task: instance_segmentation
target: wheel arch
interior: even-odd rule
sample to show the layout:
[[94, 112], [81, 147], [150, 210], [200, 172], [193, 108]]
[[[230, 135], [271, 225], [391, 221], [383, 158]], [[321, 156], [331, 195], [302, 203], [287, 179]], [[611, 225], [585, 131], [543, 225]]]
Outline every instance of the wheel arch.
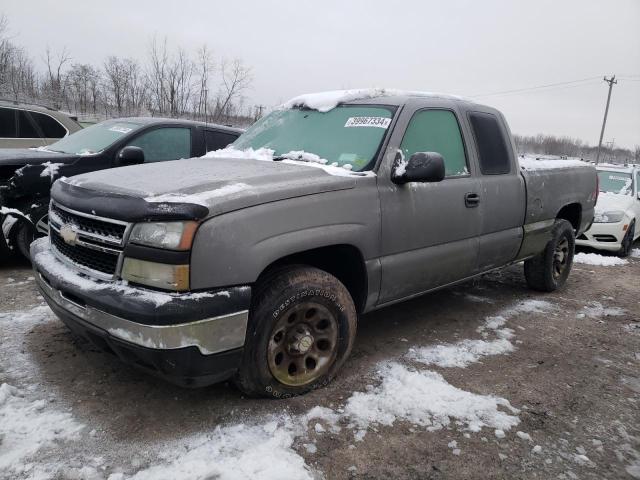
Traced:
[[361, 313], [364, 309], [368, 293], [368, 279], [366, 265], [362, 253], [356, 246], [349, 244], [335, 244], [301, 251], [284, 256], [273, 261], [262, 270], [256, 281], [257, 284], [275, 271], [283, 267], [295, 265], [304, 265], [314, 267], [324, 271], [334, 276], [344, 284], [353, 299], [357, 312]]
[[562, 207], [558, 212], [555, 219], [563, 219], [568, 221], [573, 227], [576, 234], [579, 232], [582, 220], [582, 206], [578, 203], [571, 203]]

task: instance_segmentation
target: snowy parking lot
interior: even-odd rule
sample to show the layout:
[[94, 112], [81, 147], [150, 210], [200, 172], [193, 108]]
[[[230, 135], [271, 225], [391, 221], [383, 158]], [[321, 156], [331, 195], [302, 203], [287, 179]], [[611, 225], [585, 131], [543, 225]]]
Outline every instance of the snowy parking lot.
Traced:
[[338, 378], [329, 386], [302, 397], [283, 400], [248, 400], [228, 383], [194, 391], [178, 388], [129, 368], [110, 355], [74, 338], [37, 295], [31, 269], [19, 261], [0, 269], [0, 479], [33, 478], [93, 479], [256, 478], [278, 479], [339, 478], [640, 478], [640, 248], [627, 260], [581, 252], [565, 289], [549, 295], [536, 294], [525, 287], [521, 265], [362, 317], [354, 351]]

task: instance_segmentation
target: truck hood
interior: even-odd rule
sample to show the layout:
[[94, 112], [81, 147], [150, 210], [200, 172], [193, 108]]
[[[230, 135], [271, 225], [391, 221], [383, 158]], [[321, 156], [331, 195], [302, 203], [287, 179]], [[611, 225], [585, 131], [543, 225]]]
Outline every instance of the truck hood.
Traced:
[[353, 188], [358, 180], [365, 179], [357, 173], [341, 175], [333, 175], [315, 166], [252, 159], [210, 158], [197, 158], [111, 169], [76, 176], [55, 182], [51, 198], [70, 208], [100, 216], [128, 221], [139, 221], [155, 219], [200, 219], [259, 204], [319, 193]]
[[630, 195], [625, 195], [614, 193], [600, 192], [595, 207], [595, 213], [602, 213], [614, 211], [625, 211], [632, 207], [634, 201], [634, 197]]

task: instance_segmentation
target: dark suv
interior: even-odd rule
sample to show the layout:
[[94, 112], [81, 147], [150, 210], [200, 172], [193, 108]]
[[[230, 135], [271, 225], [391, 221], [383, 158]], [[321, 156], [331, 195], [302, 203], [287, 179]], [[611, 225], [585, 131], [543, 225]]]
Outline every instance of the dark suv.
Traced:
[[85, 128], [46, 147], [23, 149], [0, 149], [0, 224], [4, 235], [0, 235], [0, 248], [16, 248], [28, 258], [29, 246], [34, 237], [48, 234], [48, 217], [49, 193], [51, 186], [56, 179], [99, 170], [128, 165], [166, 161], [202, 156], [208, 151], [220, 149], [231, 143], [243, 132], [239, 129], [185, 120], [154, 118], [124, 118], [110, 120]]

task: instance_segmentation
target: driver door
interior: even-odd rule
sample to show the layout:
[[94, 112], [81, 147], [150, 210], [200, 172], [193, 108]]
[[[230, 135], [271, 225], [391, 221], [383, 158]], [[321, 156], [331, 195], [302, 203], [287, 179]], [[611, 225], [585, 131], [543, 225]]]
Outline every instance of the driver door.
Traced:
[[[381, 262], [382, 276], [379, 305], [409, 297], [472, 275], [477, 269], [478, 241], [481, 224], [481, 209], [473, 200], [479, 193], [479, 183], [469, 160], [461, 128], [456, 112], [449, 108], [434, 108], [409, 110], [405, 108], [402, 114], [406, 120], [399, 119], [398, 126], [401, 132], [403, 123], [408, 124], [401, 139], [392, 139], [407, 160], [416, 152], [438, 152], [444, 157], [446, 179], [436, 183], [408, 183], [404, 185], [396, 185], [390, 180], [391, 167], [379, 175], [379, 192], [381, 203]], [[387, 160], [394, 157], [387, 154]]]

